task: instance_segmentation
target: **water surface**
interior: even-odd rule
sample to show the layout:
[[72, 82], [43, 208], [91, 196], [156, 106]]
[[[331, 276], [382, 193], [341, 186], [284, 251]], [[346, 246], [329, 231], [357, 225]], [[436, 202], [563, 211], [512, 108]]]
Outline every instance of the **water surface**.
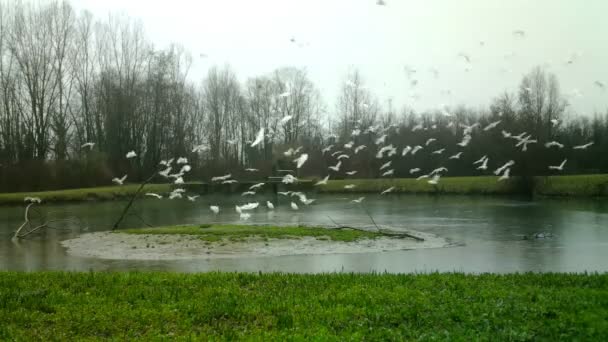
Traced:
[[[16, 244], [10, 241], [11, 232], [23, 222], [23, 207], [0, 207], [0, 270], [162, 270], [191, 272], [217, 270], [228, 271], [343, 272], [418, 272], [441, 271], [486, 272], [522, 272], [526, 271], [559, 272], [608, 271], [608, 200], [546, 199], [533, 201], [503, 197], [433, 196], [423, 195], [367, 196], [364, 207], [349, 203], [349, 195], [321, 195], [315, 204], [295, 212], [289, 208], [289, 202], [281, 197], [274, 213], [260, 207], [253, 213], [250, 222], [300, 223], [330, 225], [334, 222], [341, 224], [372, 224], [369, 215], [379, 224], [428, 232], [448, 238], [459, 246], [447, 248], [414, 250], [378, 253], [267, 257], [239, 259], [181, 261], [139, 261], [107, 260], [69, 256], [58, 241], [81, 234], [79, 228], [68, 231], [50, 231], [42, 236]], [[236, 222], [238, 217], [234, 210], [234, 203], [244, 203], [242, 196], [204, 196], [196, 202], [148, 199], [138, 202], [123, 227], [138, 227], [146, 224], [157, 225], [204, 223], [212, 221]], [[73, 224], [69, 228], [81, 226], [87, 231], [100, 231], [109, 229], [125, 204], [123, 201], [70, 204], [45, 204], [39, 209], [55, 219], [76, 215], [83, 221], [80, 225]], [[548, 231], [555, 236], [549, 239], [524, 240], [522, 236]], [[223, 207], [220, 215], [214, 216], [208, 209], [209, 204], [218, 204]], [[254, 199], [265, 202], [266, 198], [260, 197]]]

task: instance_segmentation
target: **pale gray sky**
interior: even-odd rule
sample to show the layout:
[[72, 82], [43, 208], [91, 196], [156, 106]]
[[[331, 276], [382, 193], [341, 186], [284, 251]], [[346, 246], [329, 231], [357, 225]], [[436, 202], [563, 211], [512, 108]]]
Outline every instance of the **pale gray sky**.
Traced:
[[[386, 0], [386, 6], [377, 6], [375, 0], [155, 0], [71, 0], [77, 10], [88, 9], [98, 18], [105, 18], [108, 12], [121, 12], [142, 21], [149, 39], [160, 49], [176, 41], [192, 53], [194, 61], [190, 79], [199, 83], [210, 65], [229, 63], [241, 79], [267, 73], [281, 66], [306, 67], [311, 78], [321, 91], [331, 113], [341, 82], [350, 68], [355, 67], [360, 70], [371, 91], [383, 102], [392, 97], [397, 108], [406, 104], [419, 111], [441, 106], [464, 104], [475, 107], [488, 105], [491, 99], [506, 89], [514, 91], [522, 75], [536, 65], [545, 65], [559, 76], [563, 93], [579, 92], [581, 96], [570, 98], [571, 110], [588, 115], [595, 110], [603, 112], [608, 108], [608, 21], [605, 17], [608, 12], [608, 0], [432, 0], [422, 1]], [[404, 71], [406, 64], [417, 71], [413, 77], [419, 84], [413, 88]], [[471, 55], [470, 71], [465, 71], [467, 65], [459, 53]], [[525, 30], [526, 36], [522, 39], [513, 35], [513, 30]], [[564, 65], [573, 54], [581, 54], [572, 65]], [[593, 84], [596, 80], [607, 85], [604, 91]], [[438, 79], [430, 71], [431, 67], [439, 71]], [[450, 89], [452, 95], [442, 95], [442, 90]], [[198, 58], [201, 53], [209, 55], [206, 59]], [[410, 96], [415, 94], [420, 97], [416, 101]], [[289, 42], [293, 36], [297, 44]]]

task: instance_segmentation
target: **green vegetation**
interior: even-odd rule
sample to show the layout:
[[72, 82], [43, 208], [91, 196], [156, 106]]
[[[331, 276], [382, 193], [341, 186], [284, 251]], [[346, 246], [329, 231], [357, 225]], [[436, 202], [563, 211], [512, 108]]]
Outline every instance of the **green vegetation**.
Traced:
[[[496, 176], [480, 176], [478, 177], [442, 177], [438, 185], [429, 185], [426, 180], [417, 181], [413, 178], [399, 179], [368, 179], [330, 180], [327, 185], [319, 187], [319, 191], [327, 193], [355, 192], [368, 193], [378, 193], [390, 187], [395, 186], [394, 193], [431, 193], [454, 194], [490, 194], [494, 195], [513, 194], [520, 194], [522, 189], [516, 176], [506, 181], [499, 182]], [[597, 175], [585, 175], [534, 177], [534, 194], [546, 196], [608, 196], [608, 174], [601, 174]], [[353, 190], [343, 189], [346, 184], [356, 184]]]
[[536, 182], [535, 192], [540, 195], [547, 196], [608, 196], [608, 174], [600, 174], [596, 175], [581, 175], [563, 176], [537, 177]]
[[429, 274], [425, 275], [325, 274], [312, 275], [219, 273], [195, 274], [151, 273], [27, 273], [7, 272], [0, 275], [0, 340], [93, 340], [102, 339], [125, 340], [222, 339], [273, 340], [439, 340], [568, 340], [599, 341], [608, 339], [608, 274], [521, 274], [497, 275]]
[[224, 239], [235, 241], [243, 240], [248, 237], [259, 237], [263, 239], [267, 239], [272, 238], [279, 239], [310, 236], [322, 239], [328, 239], [336, 241], [343, 241], [348, 242], [368, 238], [374, 238], [383, 235], [379, 233], [345, 228], [331, 229], [312, 227], [257, 226], [253, 225], [201, 225], [199, 226], [175, 226], [152, 228], [144, 228], [120, 230], [118, 233], [140, 234], [176, 234], [197, 235], [201, 240], [213, 242]]
[[[392, 192], [399, 193], [442, 193], [465, 194], [507, 194], [516, 193], [513, 180], [500, 182], [497, 181], [498, 177], [487, 177], [443, 177], [437, 185], [428, 184], [426, 180], [417, 180], [413, 178], [389, 179], [358, 179], [336, 180], [330, 180], [327, 185], [320, 187], [319, 191], [329, 193], [346, 192], [379, 193], [390, 187], [396, 187]], [[351, 190], [343, 188], [349, 184], [356, 184], [355, 188]]]
[[[52, 191], [36, 192], [6, 193], [0, 193], [0, 205], [19, 204], [23, 204], [26, 196], [42, 198], [43, 202], [64, 202], [75, 201], [98, 200], [109, 200], [127, 197], [133, 195], [137, 190], [140, 184], [128, 184], [130, 185], [88, 188], [72, 189]], [[141, 193], [150, 192], [162, 193], [170, 191], [171, 185], [167, 184], [147, 184]]]

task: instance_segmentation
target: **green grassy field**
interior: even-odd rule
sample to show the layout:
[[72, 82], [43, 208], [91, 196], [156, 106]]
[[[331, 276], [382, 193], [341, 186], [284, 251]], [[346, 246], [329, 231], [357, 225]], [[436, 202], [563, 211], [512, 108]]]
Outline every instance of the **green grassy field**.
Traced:
[[273, 238], [278, 239], [309, 236], [319, 238], [325, 238], [331, 240], [348, 242], [368, 238], [375, 238], [383, 235], [379, 233], [352, 229], [329, 229], [310, 227], [263, 226], [245, 225], [217, 225], [182, 226], [176, 226], [152, 228], [146, 228], [128, 229], [117, 231], [117, 233], [140, 234], [178, 234], [195, 235], [206, 241], [218, 241], [224, 239], [235, 241], [242, 240], [248, 237], [259, 237], [265, 239]]
[[[515, 177], [507, 181], [497, 182], [498, 177], [490, 176], [480, 177], [443, 177], [437, 186], [429, 185], [425, 180], [417, 181], [413, 179], [370, 179], [330, 180], [327, 185], [316, 187], [319, 192], [326, 193], [345, 193], [349, 192], [370, 193], [378, 193], [392, 186], [396, 187], [393, 193], [432, 193], [455, 194], [481, 194], [496, 195], [517, 194], [521, 192]], [[536, 177], [534, 193], [543, 196], [608, 196], [608, 174], [599, 174], [597, 175], [583, 175]], [[115, 186], [36, 192], [8, 193], [0, 193], [0, 205], [22, 204], [24, 197], [29, 196], [39, 197], [47, 202], [98, 200], [108, 200], [126, 197], [133, 194], [139, 185], [134, 185]], [[171, 184], [148, 184], [143, 192], [154, 192], [165, 193], [171, 190]], [[346, 184], [354, 184], [358, 186], [352, 190], [343, 189]]]
[[219, 273], [192, 274], [156, 273], [28, 273], [0, 272], [0, 340], [199, 340], [314, 340], [318, 341], [369, 340], [387, 341], [418, 340], [512, 340], [516, 341], [537, 340], [555, 341], [560, 340], [605, 341], [608, 337], [608, 275], [542, 274], [481, 275], [441, 274], [418, 275], [330, 274], [311, 275]]
[[[319, 192], [332, 193], [359, 192], [364, 193], [378, 193], [394, 185], [393, 193], [431, 193], [454, 194], [491, 194], [495, 195], [516, 194], [520, 193], [521, 189], [518, 185], [518, 178], [514, 177], [506, 181], [498, 182], [498, 177], [492, 176], [481, 176], [479, 177], [442, 177], [438, 185], [429, 185], [426, 180], [417, 181], [413, 179], [363, 179], [341, 180], [330, 180], [327, 185], [319, 187]], [[541, 177], [535, 177], [534, 193], [537, 195], [548, 196], [608, 196], [608, 174], [592, 175], [555, 176]], [[343, 189], [346, 184], [356, 184], [353, 190]]]
[[[26, 196], [42, 198], [43, 202], [66, 202], [75, 201], [98, 200], [109, 200], [127, 197], [135, 193], [139, 185], [137, 184], [130, 184], [128, 185], [87, 188], [60, 190], [53, 191], [33, 192], [11, 193], [0, 193], [0, 205], [19, 204], [23, 204]], [[170, 191], [171, 184], [149, 184], [144, 187], [143, 192], [153, 192], [162, 193]]]

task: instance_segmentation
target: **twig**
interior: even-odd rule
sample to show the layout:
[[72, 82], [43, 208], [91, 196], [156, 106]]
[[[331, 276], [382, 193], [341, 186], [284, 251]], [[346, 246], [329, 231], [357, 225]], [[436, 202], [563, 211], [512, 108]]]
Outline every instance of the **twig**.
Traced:
[[340, 225], [328, 215], [326, 215], [334, 224], [335, 226], [339, 228], [340, 227], [342, 226]]
[[379, 232], [382, 232], [380, 228], [378, 226], [373, 218], [367, 209], [363, 204], [360, 204], [361, 206], [369, 217], [371, 221]]
[[137, 197], [145, 185], [149, 183], [155, 177], [156, 173], [156, 170], [150, 177], [143, 182], [131, 198], [129, 202], [125, 207], [121, 215], [113, 226], [112, 229], [113, 230], [117, 229], [119, 225], [126, 215], [129, 209], [132, 205], [134, 201]]
[[30, 207], [35, 203], [33, 202], [26, 206], [24, 217], [24, 223], [18, 228], [13, 236], [13, 239], [15, 239], [19, 238], [19, 235], [22, 229], [27, 225], [29, 226], [29, 220], [28, 215]]

